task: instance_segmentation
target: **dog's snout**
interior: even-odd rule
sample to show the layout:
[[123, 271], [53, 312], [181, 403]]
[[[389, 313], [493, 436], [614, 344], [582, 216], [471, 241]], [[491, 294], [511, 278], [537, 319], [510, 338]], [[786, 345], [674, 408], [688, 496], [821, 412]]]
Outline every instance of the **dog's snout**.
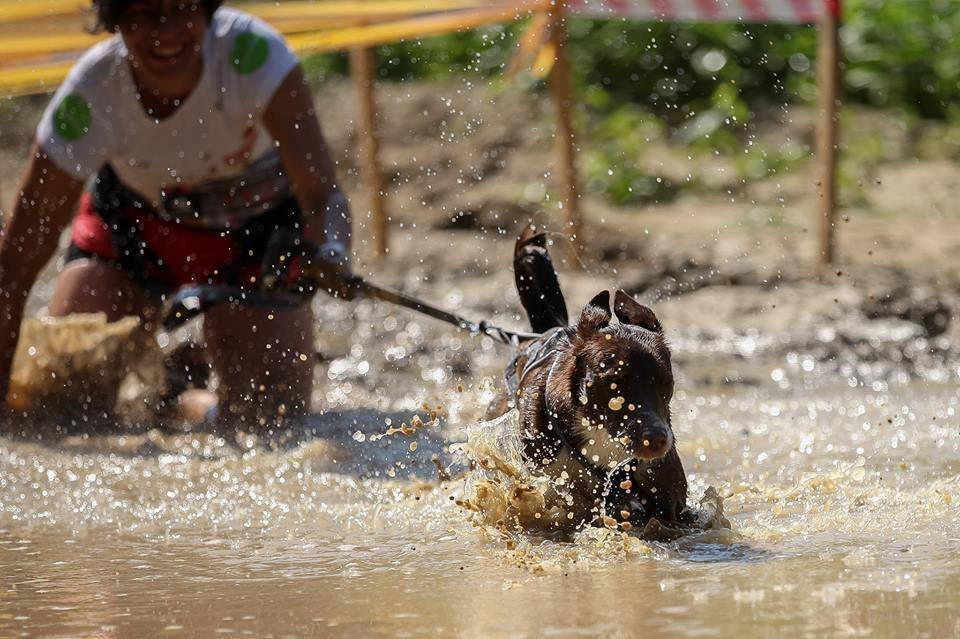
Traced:
[[669, 448], [670, 440], [669, 432], [657, 431], [642, 434], [642, 440], [637, 454], [642, 458], [653, 459], [659, 458], [665, 455]]
[[638, 435], [635, 439], [634, 446], [634, 451], [637, 457], [648, 460], [658, 459], [667, 454], [673, 444], [673, 436], [668, 424], [657, 415], [648, 414], [641, 417], [641, 422], [638, 429]]

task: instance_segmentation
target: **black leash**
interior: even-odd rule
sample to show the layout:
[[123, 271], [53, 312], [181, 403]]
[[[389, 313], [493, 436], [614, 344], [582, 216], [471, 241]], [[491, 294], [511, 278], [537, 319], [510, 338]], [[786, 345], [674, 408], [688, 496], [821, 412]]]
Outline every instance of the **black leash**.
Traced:
[[474, 335], [486, 335], [502, 343], [515, 346], [520, 342], [537, 338], [539, 334], [516, 332], [507, 330], [494, 325], [485, 320], [475, 322], [458, 315], [431, 305], [423, 301], [406, 294], [383, 288], [365, 280], [358, 276], [350, 276], [347, 283], [365, 296], [401, 306], [429, 316], [433, 318], [453, 325]]
[[[231, 286], [209, 284], [182, 288], [167, 301], [162, 325], [167, 330], [173, 330], [216, 305], [227, 304], [265, 308], [287, 309], [296, 307], [309, 302], [313, 293], [267, 293]], [[452, 325], [473, 335], [484, 335], [502, 343], [515, 346], [522, 341], [538, 338], [538, 334], [509, 331], [491, 324], [485, 320], [476, 322], [434, 306], [412, 296], [380, 287], [358, 276], [351, 275], [346, 277], [346, 284], [361, 295], [398, 305], [429, 316]]]

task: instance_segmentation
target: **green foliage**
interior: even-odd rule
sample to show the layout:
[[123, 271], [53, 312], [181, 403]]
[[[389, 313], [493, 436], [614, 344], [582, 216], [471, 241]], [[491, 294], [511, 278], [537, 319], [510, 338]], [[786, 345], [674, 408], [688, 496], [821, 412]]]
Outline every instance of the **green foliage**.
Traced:
[[519, 23], [504, 25], [492, 25], [462, 33], [404, 42], [382, 46], [378, 50], [381, 77], [388, 79], [409, 79], [421, 77], [445, 77], [469, 74], [488, 76], [500, 73], [507, 62], [524, 25]]
[[[587, 21], [573, 21], [575, 75], [586, 87], [585, 94], [608, 93], [606, 100], [593, 99], [591, 104], [631, 102], [644, 105], [678, 128], [677, 139], [697, 148], [710, 147], [731, 155], [744, 146], [745, 128], [753, 118], [752, 109], [769, 102], [811, 102], [816, 95], [813, 63], [816, 51], [816, 31], [809, 27], [786, 26], [637, 24]], [[918, 0], [914, 2], [851, 0], [842, 34], [845, 52], [844, 99], [847, 104], [863, 103], [878, 107], [896, 109], [914, 118], [960, 121], [960, 5], [942, 0]], [[748, 177], [762, 173], [756, 159], [762, 156], [769, 172], [794, 161], [772, 151], [733, 156]]]
[[882, 107], [898, 107], [925, 118], [942, 119], [957, 115], [956, 108], [960, 101], [960, 5], [954, 0], [850, 0], [842, 38], [848, 65], [844, 76], [847, 99]]
[[617, 108], [593, 125], [590, 132], [591, 146], [583, 155], [582, 166], [588, 191], [603, 193], [611, 202], [619, 205], [668, 201], [677, 195], [682, 185], [675, 185], [668, 177], [650, 174], [643, 169], [643, 161], [650, 144], [662, 140], [666, 133], [664, 124], [658, 119], [632, 105], [625, 105]]
[[913, 151], [916, 156], [922, 158], [949, 158], [960, 162], [960, 113], [956, 113], [944, 123], [933, 122], [919, 127]]
[[305, 56], [301, 61], [301, 66], [303, 67], [306, 78], [315, 85], [321, 83], [330, 77], [334, 77], [347, 74], [349, 66], [347, 53], [336, 53], [334, 54], [314, 54]]
[[[503, 25], [497, 24], [460, 33], [406, 41], [377, 47], [378, 73], [382, 79], [395, 80], [473, 76], [488, 77], [500, 74], [508, 61], [516, 43], [516, 38], [526, 24], [520, 22]], [[348, 69], [348, 59], [346, 54], [321, 54], [306, 57], [304, 65], [311, 80], [321, 80], [328, 76], [346, 73]]]
[[[716, 107], [742, 118], [746, 117], [745, 104], [757, 98], [784, 100], [788, 97], [784, 79], [792, 73], [810, 74], [810, 58], [816, 39], [809, 28], [726, 24], [641, 23], [575, 19], [570, 21], [571, 59], [575, 77], [582, 85], [601, 88], [611, 94], [616, 102], [629, 102], [645, 106], [676, 125], [705, 110]], [[791, 55], [793, 64], [799, 71], [790, 71]]]
[[[643, 104], [675, 123], [708, 108], [729, 108], [733, 100], [752, 105], [760, 101], [811, 101], [815, 96], [816, 27], [781, 25], [642, 23], [573, 19], [569, 24], [572, 58], [576, 78], [585, 86], [602, 87], [620, 101]], [[845, 101], [881, 107], [897, 107], [923, 118], [943, 119], [957, 115], [960, 92], [960, 4], [954, 0], [848, 0], [841, 35], [845, 60], [843, 77]]]
[[[680, 145], [691, 153], [719, 155], [731, 160], [741, 179], [756, 178], [782, 171], [805, 158], [806, 151], [798, 147], [762, 148], [751, 133], [758, 112], [780, 103], [812, 103], [816, 97], [817, 27], [802, 25], [762, 25], [719, 23], [645, 23], [575, 18], [568, 20], [569, 48], [576, 90], [588, 113], [581, 124], [589, 142], [582, 160], [589, 190], [605, 194], [611, 201], [622, 204], [667, 199], [698, 183], [694, 177], [678, 184], [642, 168], [650, 141]], [[841, 36], [844, 54], [844, 103], [894, 109], [914, 122], [931, 118], [959, 124], [948, 128], [951, 151], [960, 128], [960, 6], [957, 0], [847, 0]], [[394, 80], [457, 76], [498, 77], [512, 55], [516, 39], [527, 23], [521, 22], [379, 47], [379, 76]], [[304, 62], [310, 77], [316, 80], [347, 70], [346, 55], [313, 56]], [[877, 141], [855, 145], [854, 156], [870, 159], [884, 154]], [[924, 148], [936, 148], [940, 138], [928, 135]]]
[[[720, 23], [651, 23], [573, 18], [568, 21], [571, 60], [580, 91], [603, 90], [617, 103], [627, 102], [645, 106], [675, 124], [704, 110], [737, 101], [749, 105], [762, 101], [811, 101], [815, 96], [816, 27], [800, 25], [759, 25]], [[960, 97], [960, 4], [954, 0], [846, 0], [842, 36], [845, 59], [845, 100], [883, 107], [897, 107], [925, 118], [955, 117]], [[408, 79], [470, 74], [482, 76], [498, 75], [511, 56], [517, 36], [527, 24], [519, 22], [507, 25], [494, 25], [466, 32], [387, 45], [378, 49], [381, 78]], [[314, 78], [346, 71], [345, 55], [311, 56], [305, 63]]]

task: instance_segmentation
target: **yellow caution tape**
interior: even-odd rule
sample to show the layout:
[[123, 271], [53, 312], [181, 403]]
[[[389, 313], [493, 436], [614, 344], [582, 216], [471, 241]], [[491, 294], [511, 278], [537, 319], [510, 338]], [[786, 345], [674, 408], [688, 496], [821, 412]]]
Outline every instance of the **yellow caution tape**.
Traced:
[[22, 68], [0, 69], [0, 96], [14, 96], [48, 92], [55, 90], [59, 84], [71, 69], [74, 63], [72, 62], [60, 63], [31, 68]]
[[[358, 47], [365, 47], [465, 30], [496, 22], [511, 20], [548, 9], [548, 0], [519, 0], [511, 3], [486, 4], [481, 8], [463, 9], [423, 15], [404, 19], [360, 25], [352, 24], [355, 18], [341, 14], [341, 19], [322, 22], [324, 30], [302, 32], [311, 25], [288, 18], [278, 25], [286, 36], [289, 46], [298, 53], [335, 51]], [[20, 95], [50, 91], [69, 71], [71, 63], [61, 62], [66, 54], [78, 54], [107, 35], [73, 34], [0, 38], [0, 96]], [[403, 0], [374, 0], [368, 4], [401, 5]], [[349, 2], [332, 2], [328, 5], [357, 5]], [[423, 7], [428, 2], [405, 2], [409, 5], [418, 4]], [[467, 0], [439, 0], [463, 4]], [[33, 58], [27, 64], [25, 57]]]
[[308, 18], [283, 18], [271, 20], [270, 24], [281, 33], [285, 35], [289, 34], [340, 28], [362, 24], [370, 21], [365, 21], [361, 18], [339, 17], [310, 17]]
[[91, 3], [86, 0], [45, 0], [29, 2], [25, 0], [1, 0], [0, 5], [0, 22], [9, 22], [76, 13], [80, 15], [82, 11], [90, 9]]
[[[332, 18], [357, 17], [382, 17], [434, 12], [467, 8], [488, 6], [492, 3], [480, 0], [338, 0], [317, 2], [310, 0], [303, 1], [297, 0], [277, 3], [261, 2], [233, 2], [229, 4], [266, 20], [290, 17], [328, 17]], [[45, 0], [34, 2], [23, 0], [0, 0], [0, 23], [22, 21], [61, 15], [79, 14], [91, 9], [90, 0]]]
[[366, 0], [364, 1], [343, 1], [307, 2], [295, 1], [275, 3], [236, 3], [237, 7], [267, 21], [283, 18], [329, 17], [334, 18], [377, 17], [391, 17], [402, 15], [420, 14], [504, 4], [504, 2], [477, 0]]
[[[77, 32], [0, 37], [0, 67], [7, 66], [10, 61], [19, 58], [69, 52], [81, 52], [109, 35]], [[349, 25], [366, 26], [360, 17], [346, 15], [345, 9], [350, 6], [357, 7], [356, 3], [332, 2], [326, 4], [344, 7], [336, 12], [298, 17], [294, 14], [286, 13], [275, 25], [283, 35], [324, 30], [330, 30], [332, 34]], [[537, 6], [545, 3], [507, 3], [488, 4], [486, 9], [474, 9], [474, 11], [483, 11], [484, 15], [511, 17], [526, 9], [526, 5]], [[441, 18], [445, 24], [453, 24], [458, 18], [453, 16], [465, 16], [467, 11], [462, 11], [427, 15], [432, 18]], [[409, 10], [415, 5], [422, 7], [428, 4], [424, 2], [402, 2], [398, 0], [370, 2], [371, 5], [403, 5]], [[448, 0], [444, 2], [432, 1], [429, 6], [436, 4], [455, 6], [464, 4], [464, 0]], [[476, 20], [460, 28], [476, 27]], [[282, 4], [272, 8], [286, 10], [286, 4]], [[456, 30], [456, 27], [442, 27], [447, 30]], [[399, 27], [404, 29], [405, 37], [410, 37], [404, 27]], [[342, 33], [335, 36], [350, 38]], [[389, 24], [402, 25], [402, 21]], [[279, 11], [274, 19], [281, 18]], [[289, 4], [302, 5], [298, 2]], [[498, 19], [494, 16], [489, 21]]]
[[[72, 30], [68, 32], [55, 32], [43, 35], [15, 36], [0, 37], [0, 68], [10, 66], [11, 62], [29, 57], [44, 58], [55, 54], [74, 53], [79, 54], [98, 42], [110, 37], [109, 33], [90, 34]], [[284, 19], [272, 22], [272, 26], [285, 35], [294, 33], [313, 32], [321, 30], [336, 29], [363, 24], [359, 19], [329, 18], [309, 18], [305, 19]]]
[[519, 73], [532, 67], [550, 36], [550, 21], [548, 15], [544, 13], [539, 13], [532, 19], [518, 40], [516, 51], [508, 64], [504, 74], [508, 78], [513, 78]]
[[[350, 48], [374, 46], [404, 40], [443, 34], [474, 28], [495, 22], [515, 19], [526, 15], [528, 11], [527, 6], [534, 3], [524, 3], [523, 7], [511, 6], [502, 6], [490, 9], [467, 10], [413, 18], [386, 23], [306, 34], [293, 35], [287, 38], [288, 44], [297, 52], [319, 52], [341, 50]], [[545, 1], [537, 3], [545, 8]]]
[[544, 79], [548, 77], [556, 59], [556, 50], [553, 42], [549, 40], [541, 49], [536, 59], [531, 67], [531, 72], [537, 79]]
[[8, 37], [0, 38], [0, 59], [6, 59], [10, 56], [23, 56], [49, 54], [58, 52], [81, 51], [86, 49], [108, 36], [82, 33], [74, 33], [72, 34], [64, 34], [36, 36]]

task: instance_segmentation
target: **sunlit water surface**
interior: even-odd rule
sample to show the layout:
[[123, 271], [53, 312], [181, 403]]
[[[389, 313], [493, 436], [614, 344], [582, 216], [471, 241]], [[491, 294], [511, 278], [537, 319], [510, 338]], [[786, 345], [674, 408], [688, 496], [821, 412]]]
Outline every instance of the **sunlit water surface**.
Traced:
[[323, 427], [333, 440], [308, 439], [273, 450], [229, 446], [211, 437], [158, 435], [66, 441], [52, 446], [0, 438], [0, 636], [211, 636], [215, 635], [412, 637], [723, 636], [958, 636], [960, 577], [960, 439], [955, 386], [914, 385], [882, 392], [840, 386], [814, 391], [728, 387], [697, 394], [680, 392], [674, 403], [675, 428], [695, 498], [710, 484], [720, 489], [735, 535], [727, 539], [649, 543], [598, 528], [568, 544], [520, 535], [509, 537], [470, 522], [470, 514], [456, 505], [464, 480], [437, 484], [430, 457], [458, 438], [428, 426], [413, 436], [369, 437], [386, 429], [384, 416], [373, 411], [329, 416]]

